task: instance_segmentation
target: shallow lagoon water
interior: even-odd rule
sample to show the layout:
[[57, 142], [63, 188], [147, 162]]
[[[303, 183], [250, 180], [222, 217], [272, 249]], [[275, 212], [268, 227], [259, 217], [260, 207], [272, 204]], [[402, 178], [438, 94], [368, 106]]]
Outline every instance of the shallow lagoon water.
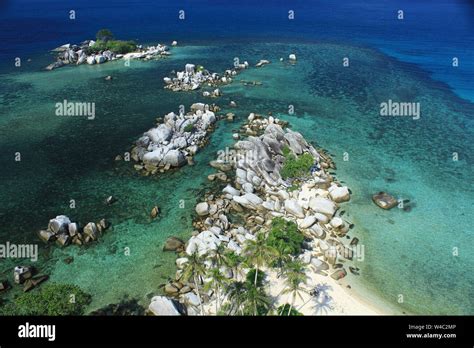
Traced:
[[[205, 176], [214, 171], [207, 164], [219, 150], [232, 143], [232, 133], [250, 112], [272, 113], [288, 121], [309, 140], [329, 150], [337, 163], [337, 177], [348, 185], [354, 193], [351, 202], [343, 205], [346, 219], [356, 226], [351, 234], [358, 237], [365, 246], [365, 260], [357, 265], [363, 270], [360, 278], [348, 274], [350, 281], [406, 312], [429, 314], [472, 314], [474, 310], [472, 287], [474, 255], [469, 245], [472, 234], [469, 227], [472, 204], [472, 142], [474, 106], [452, 94], [450, 89], [413, 65], [401, 63], [371, 49], [335, 44], [259, 44], [248, 45], [192, 46], [178, 48], [170, 59], [148, 62], [133, 62], [129, 69], [118, 63], [90, 67], [64, 68], [50, 73], [34, 72], [10, 77], [8, 90], [2, 91], [1, 146], [2, 179], [0, 237], [15, 242], [38, 242], [34, 231], [45, 227], [50, 218], [62, 213], [82, 222], [107, 217], [114, 226], [97, 244], [87, 248], [69, 247], [65, 249], [41, 247], [40, 269], [51, 275], [51, 281], [77, 284], [93, 294], [92, 310], [127, 297], [136, 298], [143, 304], [174, 271], [174, 254], [160, 251], [164, 242], [170, 234], [187, 238], [192, 230], [191, 223], [196, 199], [210, 186]], [[189, 61], [219, 72], [231, 66], [234, 57], [254, 63], [260, 59], [271, 59], [271, 65], [242, 72], [233, 84], [223, 88], [224, 96], [215, 102], [223, 106], [234, 99], [240, 107], [230, 110], [238, 115], [235, 123], [220, 122], [208, 146], [196, 156], [196, 165], [155, 177], [139, 177], [130, 164], [112, 161], [116, 155], [128, 150], [135, 139], [153, 125], [155, 118], [194, 102], [206, 100], [198, 93], [174, 93], [162, 89], [162, 78], [174, 69], [179, 69]], [[379, 117], [379, 103], [388, 99], [421, 101], [422, 115], [419, 120]], [[54, 116], [54, 104], [64, 99], [96, 102], [96, 120]], [[411, 202], [412, 209], [409, 213], [398, 209], [383, 211], [371, 202], [370, 195], [383, 189]], [[294, 65], [278, 62], [290, 52], [296, 52], [299, 61]], [[151, 221], [149, 213], [155, 203], [163, 209], [159, 219]], [[102, 201], [111, 193], [120, 200], [109, 208]], [[244, 86], [239, 80], [262, 80], [262, 86]], [[351, 55], [351, 68], [342, 68], [341, 56]], [[14, 163], [12, 153], [22, 152], [22, 163]], [[10, 262], [2, 265], [0, 271], [11, 273]], [[69, 209], [69, 199], [76, 199], [77, 209]], [[75, 261], [67, 265], [62, 259], [72, 255]], [[453, 151], [459, 153], [459, 162], [451, 161]], [[452, 256], [453, 247], [459, 247], [459, 256]], [[296, 108], [293, 116], [288, 113], [289, 104]], [[114, 75], [114, 81], [104, 81], [105, 75]], [[343, 152], [349, 153], [349, 161], [343, 161]], [[179, 206], [181, 198], [186, 202], [183, 210]], [[126, 246], [130, 251], [130, 257], [124, 254]], [[397, 303], [400, 294], [405, 302]]]

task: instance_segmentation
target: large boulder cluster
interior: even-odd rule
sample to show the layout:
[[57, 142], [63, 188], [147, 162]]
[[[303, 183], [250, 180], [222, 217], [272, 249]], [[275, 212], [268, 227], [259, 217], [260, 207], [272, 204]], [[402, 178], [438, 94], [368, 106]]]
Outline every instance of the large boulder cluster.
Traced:
[[92, 52], [91, 48], [96, 42], [93, 40], [87, 40], [78, 45], [65, 44], [52, 51], [57, 53], [57, 60], [53, 63], [47, 66], [45, 70], [52, 70], [69, 64], [73, 64], [77, 65], [86, 64], [92, 65], [97, 64], [101, 64], [118, 59], [150, 59], [157, 57], [169, 55], [168, 48], [166, 45], [159, 44], [155, 46], [137, 46], [137, 51], [124, 54], [117, 54], [109, 50], [105, 50], [94, 53]]
[[90, 222], [83, 226], [76, 222], [71, 222], [70, 218], [64, 215], [59, 215], [49, 221], [47, 230], [41, 230], [37, 233], [42, 241], [47, 242], [57, 241], [55, 242], [61, 246], [66, 246], [71, 244], [82, 245], [95, 241], [97, 241], [101, 234], [110, 227], [110, 223], [106, 219], [102, 219], [98, 222]]
[[[200, 66], [196, 67], [194, 64], [186, 64], [184, 71], [177, 71], [174, 77], [164, 77], [165, 89], [169, 89], [173, 91], [185, 91], [196, 90], [203, 86], [215, 87], [228, 84], [232, 82], [234, 77], [240, 70], [248, 68], [249, 65], [247, 62], [237, 65], [232, 69], [228, 69], [221, 75], [216, 73], [212, 73]], [[204, 92], [203, 96], [210, 96], [217, 97], [221, 95], [220, 90], [216, 89], [211, 92]]]
[[[189, 254], [196, 252], [203, 255], [215, 249], [222, 243], [238, 254], [246, 240], [254, 238], [254, 232], [266, 225], [269, 225], [274, 217], [282, 217], [295, 221], [307, 237], [323, 239], [330, 234], [341, 236], [348, 232], [349, 226], [339, 217], [335, 216], [339, 203], [350, 200], [350, 194], [347, 187], [338, 185], [324, 169], [330, 167], [316, 149], [306, 141], [300, 133], [282, 127], [279, 120], [271, 118], [265, 120], [251, 113], [248, 124], [243, 127], [254, 132], [263, 131], [260, 136], [251, 136], [234, 144], [234, 149], [241, 155], [230, 164], [235, 171], [235, 181], [233, 185], [228, 185], [224, 188], [221, 196], [216, 199], [198, 203], [196, 212], [201, 219], [197, 226], [204, 230], [190, 239], [186, 251]], [[310, 172], [300, 187], [290, 189], [290, 184], [281, 178], [280, 171], [284, 164], [283, 147], [288, 148], [296, 156], [309, 152], [314, 159], [318, 171]], [[230, 211], [246, 214], [246, 226], [232, 227], [227, 216]]]
[[[192, 284], [186, 284], [182, 279], [183, 271], [190, 256], [196, 253], [201, 256], [212, 256], [221, 246], [238, 254], [242, 253], [247, 240], [255, 240], [257, 232], [263, 229], [269, 229], [275, 217], [281, 217], [294, 222], [306, 238], [304, 252], [299, 256], [308, 267], [319, 274], [330, 275], [335, 279], [340, 279], [348, 273], [337, 259], [351, 260], [353, 256], [351, 247], [357, 243], [356, 237], [349, 246], [342, 241], [351, 226], [338, 214], [339, 204], [350, 200], [350, 193], [348, 188], [337, 183], [327, 171], [332, 165], [327, 154], [308, 143], [301, 134], [284, 127], [282, 121], [251, 114], [247, 124], [242, 127], [260, 134], [235, 143], [234, 150], [241, 154], [229, 161], [222, 160], [213, 161], [212, 165], [234, 177], [233, 183], [226, 186], [217, 194], [208, 194], [195, 208], [197, 218], [194, 222], [195, 231], [187, 243], [184, 251], [176, 261], [177, 269], [175, 280], [165, 290], [166, 295], [178, 297], [182, 303], [186, 303], [184, 296], [194, 295]], [[318, 170], [312, 171], [301, 181], [301, 185], [296, 188], [281, 178], [280, 171], [284, 163], [283, 148], [287, 147], [296, 156], [305, 153], [311, 154]], [[232, 270], [221, 266], [221, 273], [230, 278], [238, 277]], [[209, 257], [203, 262], [208, 269], [216, 266]], [[203, 301], [211, 300], [209, 296], [204, 295]], [[352, 273], [356, 267], [349, 267]]]
[[165, 171], [171, 168], [179, 167], [192, 162], [193, 156], [206, 144], [208, 135], [212, 131], [217, 118], [214, 112], [210, 110], [210, 106], [202, 103], [196, 103], [191, 106], [191, 111], [186, 114], [176, 114], [172, 112], [164, 116], [162, 123], [144, 133], [136, 142], [131, 152], [131, 156], [134, 161], [139, 162], [135, 167], [138, 171], [142, 171], [153, 174]]

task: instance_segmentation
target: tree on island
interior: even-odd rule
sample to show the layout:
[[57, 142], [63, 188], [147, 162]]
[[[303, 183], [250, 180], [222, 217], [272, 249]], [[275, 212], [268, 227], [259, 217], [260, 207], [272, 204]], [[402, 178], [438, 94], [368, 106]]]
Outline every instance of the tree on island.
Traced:
[[245, 281], [246, 295], [246, 307], [247, 307], [245, 312], [249, 314], [253, 311], [253, 316], [262, 315], [266, 315], [269, 313], [271, 305], [271, 301], [269, 297], [265, 292], [264, 288], [259, 286], [255, 286], [255, 284], [251, 281]]
[[103, 41], [106, 42], [114, 39], [114, 36], [112, 32], [108, 29], [102, 29], [98, 31], [96, 35], [96, 39], [99, 41]]
[[234, 310], [238, 312], [243, 316], [244, 314], [243, 306], [247, 298], [246, 287], [244, 282], [240, 281], [235, 281], [226, 286], [226, 294], [230, 302], [230, 306], [228, 310], [228, 314], [232, 315], [234, 312]]
[[190, 255], [183, 271], [183, 280], [189, 281], [192, 277], [194, 284], [195, 289], [200, 305], [200, 309], [201, 315], [204, 315], [203, 303], [202, 302], [199, 287], [200, 282], [197, 280], [201, 280], [206, 274], [206, 269], [204, 264], [205, 256], [200, 256], [196, 251], [194, 253]]
[[[307, 285], [308, 277], [305, 272], [305, 267], [302, 261], [298, 259], [296, 259], [289, 262], [285, 265], [284, 274], [286, 276], [285, 287], [282, 293], [287, 294], [292, 298], [288, 310], [284, 305], [282, 309], [287, 310], [287, 315], [290, 316], [294, 307], [294, 303], [297, 296], [303, 301], [302, 293], [308, 293], [304, 286]], [[279, 312], [279, 316], [283, 314], [283, 312]]]
[[236, 280], [239, 280], [239, 278], [242, 278], [245, 274], [240, 266], [244, 263], [245, 259], [241, 256], [237, 254], [233, 251], [227, 250], [225, 253], [225, 265], [231, 269]]
[[212, 268], [207, 274], [209, 281], [203, 288], [207, 291], [212, 289], [216, 297], [215, 310], [216, 316], [218, 313], [220, 305], [220, 301], [221, 289], [225, 287], [225, 286], [229, 281], [221, 272], [219, 268]]
[[257, 285], [257, 278], [259, 273], [258, 271], [267, 264], [271, 264], [277, 255], [276, 251], [273, 247], [268, 245], [266, 241], [266, 237], [264, 232], [261, 232], [256, 235], [256, 240], [247, 239], [244, 248], [244, 254], [247, 258], [247, 262], [251, 265], [256, 269], [254, 282], [255, 288]]

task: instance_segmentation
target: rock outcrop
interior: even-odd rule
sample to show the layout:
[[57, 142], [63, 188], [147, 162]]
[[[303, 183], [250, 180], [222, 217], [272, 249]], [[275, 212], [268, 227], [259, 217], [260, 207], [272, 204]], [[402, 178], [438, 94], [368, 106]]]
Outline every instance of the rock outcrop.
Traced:
[[146, 175], [159, 173], [173, 168], [180, 167], [190, 162], [199, 149], [206, 145], [209, 134], [213, 131], [217, 118], [214, 112], [210, 110], [210, 105], [197, 103], [191, 106], [191, 113], [177, 115], [173, 111], [163, 117], [163, 122], [143, 134], [136, 142], [131, 152], [131, 156], [133, 160], [140, 163], [134, 167]]
[[65, 44], [53, 50], [53, 52], [57, 53], [56, 61], [46, 67], [46, 70], [52, 70], [67, 65], [77, 65], [86, 64], [90, 65], [101, 64], [119, 59], [123, 59], [127, 60], [132, 59], [142, 59], [147, 60], [161, 57], [169, 55], [169, 48], [165, 45], [159, 44], [155, 46], [145, 46], [137, 45], [135, 51], [125, 54], [117, 54], [109, 50], [103, 50], [97, 51], [92, 48], [96, 42], [92, 40], [87, 40], [78, 45]]
[[165, 83], [164, 88], [177, 92], [178, 91], [189, 91], [196, 90], [204, 86], [213, 88], [213, 91], [204, 91], [202, 96], [209, 97], [218, 97], [222, 95], [221, 91], [217, 87], [232, 83], [233, 77], [237, 75], [240, 70], [248, 68], [248, 63], [246, 62], [243, 64], [236, 64], [233, 69], [228, 69], [222, 74], [209, 71], [202, 66], [188, 63], [183, 71], [179, 71], [175, 73], [175, 76], [171, 77], [166, 77], [163, 79]]
[[178, 302], [172, 299], [168, 298], [164, 296], [154, 296], [151, 300], [151, 302], [148, 308], [150, 313], [157, 316], [175, 316], [186, 315], [185, 310], [182, 305]]
[[[335, 168], [328, 155], [309, 144], [300, 133], [287, 129], [285, 123], [272, 117], [267, 119], [255, 114], [249, 114], [247, 125], [242, 126], [245, 138], [236, 142], [233, 150], [240, 155], [217, 159], [209, 164], [213, 167], [225, 171], [228, 178], [234, 179], [219, 192], [208, 194], [196, 205], [196, 218], [193, 224], [195, 230], [186, 245], [185, 251], [176, 261], [178, 269], [176, 279], [181, 281], [181, 275], [190, 257], [195, 253], [204, 258], [204, 266], [208, 268], [217, 267], [211, 256], [223, 248], [240, 255], [248, 240], [256, 240], [256, 233], [269, 227], [276, 216], [295, 222], [305, 238], [304, 251], [298, 257], [313, 271], [339, 280], [346, 276], [346, 270], [337, 263], [338, 259], [352, 260], [353, 254], [352, 250], [353, 244], [347, 245], [344, 237], [349, 229], [349, 224], [338, 214], [339, 204], [350, 200], [350, 190], [336, 182], [326, 169]], [[285, 164], [283, 150], [292, 152], [294, 156], [309, 154], [314, 161], [314, 165], [300, 177], [283, 179], [280, 173]], [[191, 298], [186, 300], [183, 293], [174, 286], [169, 286], [169, 290], [184, 303], [198, 302], [193, 284], [183, 284], [191, 289], [186, 295]], [[221, 272], [228, 278], [235, 278], [237, 274], [224, 267]], [[208, 281], [202, 278], [202, 285]]]
[[59, 215], [49, 221], [47, 229], [38, 231], [38, 235], [41, 240], [47, 243], [54, 241], [60, 246], [63, 247], [67, 246], [71, 244], [81, 245], [89, 243], [93, 241], [97, 241], [101, 234], [110, 227], [110, 223], [106, 219], [102, 219], [96, 223], [94, 222], [88, 222], [82, 229], [79, 223], [73, 222], [65, 215]]

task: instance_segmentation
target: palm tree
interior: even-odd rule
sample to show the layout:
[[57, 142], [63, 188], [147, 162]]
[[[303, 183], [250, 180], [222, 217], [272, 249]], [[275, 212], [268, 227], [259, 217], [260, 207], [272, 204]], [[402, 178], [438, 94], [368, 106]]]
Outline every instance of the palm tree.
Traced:
[[188, 261], [185, 265], [183, 272], [183, 277], [185, 281], [189, 281], [190, 278], [193, 278], [193, 281], [200, 305], [200, 309], [201, 315], [204, 315], [204, 311], [199, 289], [198, 280], [200, 278], [202, 279], [206, 273], [206, 270], [203, 262], [205, 257], [199, 255], [197, 252], [195, 252], [188, 257]]
[[206, 284], [205, 288], [207, 291], [210, 287], [211, 288], [213, 289], [216, 295], [216, 309], [215, 313], [217, 316], [218, 312], [218, 309], [220, 305], [219, 301], [220, 299], [220, 290], [229, 280], [225, 277], [221, 273], [219, 268], [214, 268], [209, 271], [208, 276], [210, 277], [210, 281]]
[[277, 256], [277, 251], [266, 243], [266, 238], [265, 233], [261, 232], [256, 235], [256, 240], [247, 240], [243, 250], [244, 254], [247, 258], [248, 263], [256, 268], [254, 284], [256, 288], [257, 282], [258, 272], [260, 268], [269, 263]]
[[243, 259], [244, 258], [232, 251], [227, 251], [224, 255], [224, 256], [223, 260], [225, 265], [231, 269], [233, 273], [236, 280], [238, 280], [239, 276], [243, 276], [243, 272], [240, 266], [243, 262]]
[[277, 278], [280, 278], [285, 272], [288, 263], [292, 260], [291, 256], [280, 249], [278, 248], [274, 248], [277, 252], [277, 254], [274, 260], [273, 265], [274, 268], [278, 268], [277, 274]]
[[217, 266], [219, 269], [222, 265], [226, 264], [226, 248], [223, 243], [222, 243], [218, 245], [216, 249], [215, 249], [210, 252], [210, 256], [213, 261]]
[[305, 272], [305, 267], [301, 260], [295, 259], [295, 260], [288, 262], [285, 269], [285, 273], [286, 279], [285, 283], [286, 287], [282, 293], [287, 294], [291, 297], [290, 307], [287, 315], [289, 316], [294, 305], [296, 297], [298, 297], [303, 301], [302, 293], [307, 293], [308, 291], [303, 286], [307, 284], [308, 278]]
[[256, 286], [250, 282], [246, 282], [245, 290], [246, 292], [246, 300], [245, 302], [251, 309], [252, 307], [255, 317], [258, 313], [258, 309], [264, 309], [268, 311], [270, 307], [270, 302], [271, 302], [269, 298], [262, 288]]
[[241, 315], [244, 315], [243, 309], [243, 305], [247, 299], [246, 290], [246, 286], [244, 282], [237, 281], [231, 283], [226, 287], [226, 291], [227, 297], [231, 304], [231, 306], [228, 313], [232, 315], [234, 307], [235, 305], [238, 311], [240, 311]]

